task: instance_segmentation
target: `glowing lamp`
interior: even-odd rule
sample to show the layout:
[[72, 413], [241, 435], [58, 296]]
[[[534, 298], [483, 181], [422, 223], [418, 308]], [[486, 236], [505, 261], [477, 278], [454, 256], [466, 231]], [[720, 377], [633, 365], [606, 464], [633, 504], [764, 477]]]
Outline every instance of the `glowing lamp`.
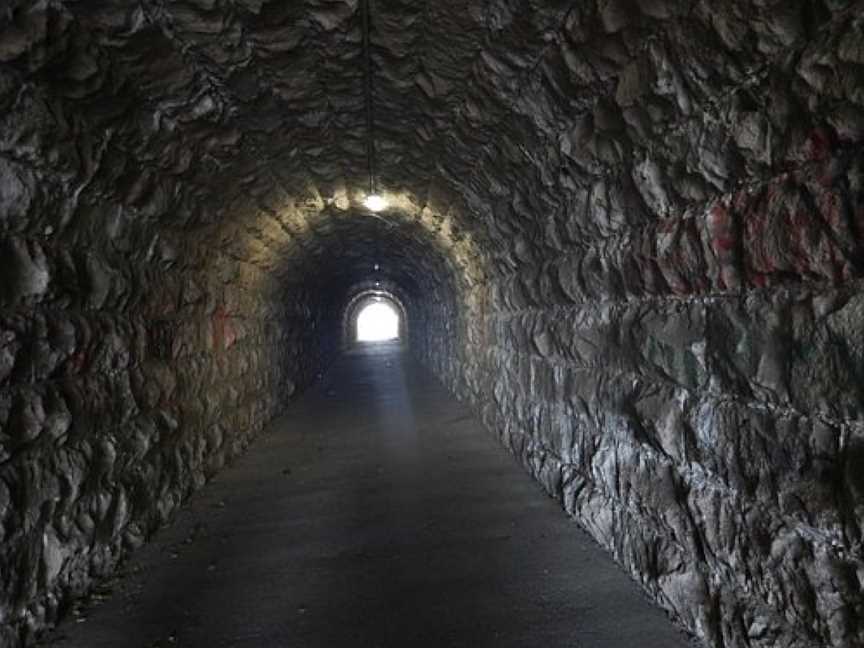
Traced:
[[381, 211], [387, 207], [387, 203], [384, 198], [376, 194], [370, 194], [365, 198], [364, 203], [366, 208], [373, 212], [377, 212]]

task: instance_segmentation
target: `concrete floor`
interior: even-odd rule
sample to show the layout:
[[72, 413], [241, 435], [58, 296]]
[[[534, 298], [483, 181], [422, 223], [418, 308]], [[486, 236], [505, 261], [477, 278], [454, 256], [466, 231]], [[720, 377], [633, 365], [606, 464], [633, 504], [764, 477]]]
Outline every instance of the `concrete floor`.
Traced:
[[342, 357], [322, 382], [299, 399], [245, 455], [194, 496], [172, 525], [134, 555], [119, 578], [103, 587], [105, 598], [59, 627], [50, 645], [82, 648], [117, 647], [418, 648], [428, 647], [677, 648], [691, 643], [523, 471], [461, 403], [454, 400], [429, 373], [392, 344], [365, 347]]

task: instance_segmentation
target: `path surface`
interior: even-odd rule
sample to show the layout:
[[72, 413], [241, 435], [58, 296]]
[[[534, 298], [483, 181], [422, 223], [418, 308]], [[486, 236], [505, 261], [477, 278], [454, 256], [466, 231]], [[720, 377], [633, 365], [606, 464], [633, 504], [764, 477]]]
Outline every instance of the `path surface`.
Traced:
[[383, 345], [345, 355], [322, 382], [299, 399], [246, 454], [193, 497], [172, 526], [135, 554], [106, 600], [59, 627], [53, 646], [72, 648], [214, 648], [224, 646], [274, 648], [626, 648], [682, 648], [691, 644], [526, 474], [464, 406], [453, 399], [427, 371], [393, 346]]

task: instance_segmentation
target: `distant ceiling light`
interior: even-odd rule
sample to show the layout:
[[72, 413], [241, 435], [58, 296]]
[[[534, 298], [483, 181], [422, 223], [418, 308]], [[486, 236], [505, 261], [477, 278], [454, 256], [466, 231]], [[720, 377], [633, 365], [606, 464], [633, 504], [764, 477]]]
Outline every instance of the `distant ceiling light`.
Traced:
[[381, 211], [387, 207], [387, 202], [384, 198], [379, 195], [375, 194], [370, 194], [364, 199], [364, 204], [370, 211], [377, 212]]

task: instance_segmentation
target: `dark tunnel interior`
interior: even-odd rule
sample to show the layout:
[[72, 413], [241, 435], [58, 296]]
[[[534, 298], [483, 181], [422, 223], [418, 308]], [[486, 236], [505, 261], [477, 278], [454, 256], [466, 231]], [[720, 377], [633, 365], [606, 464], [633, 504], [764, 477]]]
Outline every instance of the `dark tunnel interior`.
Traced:
[[[429, 369], [674, 620], [709, 646], [750, 648], [864, 645], [864, 452], [864, 148], [864, 3], [852, 0], [622, 0], [554, 1], [263, 0], [6, 0], [0, 4], [0, 646], [24, 646], [169, 521], [188, 498], [237, 456], [344, 352], [352, 310], [371, 294], [392, 295], [404, 313], [405, 351]], [[368, 210], [370, 121], [373, 108], [376, 174], [386, 209]]]

